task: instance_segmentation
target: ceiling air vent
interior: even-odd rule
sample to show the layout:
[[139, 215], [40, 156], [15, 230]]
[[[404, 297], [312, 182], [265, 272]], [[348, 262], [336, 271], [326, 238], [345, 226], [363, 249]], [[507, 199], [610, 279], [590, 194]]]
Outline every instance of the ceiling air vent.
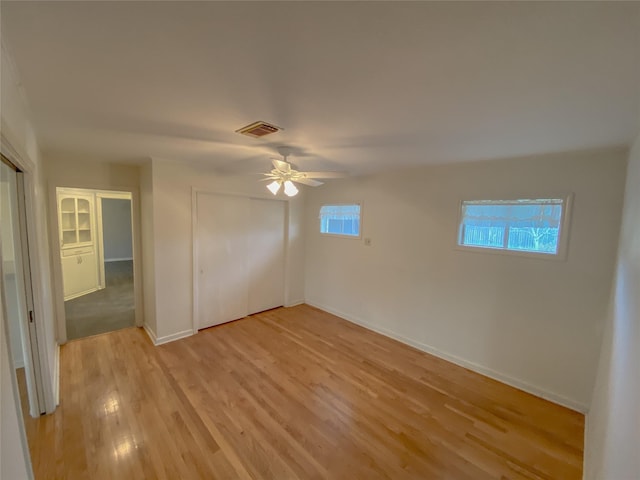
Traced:
[[238, 133], [256, 138], [258, 138], [284, 130], [279, 127], [266, 123], [267, 122], [258, 121], [235, 131]]

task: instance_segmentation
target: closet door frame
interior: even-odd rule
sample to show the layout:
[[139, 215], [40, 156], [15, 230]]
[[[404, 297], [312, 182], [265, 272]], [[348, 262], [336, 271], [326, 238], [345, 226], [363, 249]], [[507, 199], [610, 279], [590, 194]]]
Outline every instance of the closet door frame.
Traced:
[[[36, 174], [36, 167], [26, 152], [19, 152], [13, 146], [10, 140], [0, 133], [0, 153], [21, 172], [22, 180], [22, 190], [25, 225], [24, 230], [28, 243], [29, 256], [26, 261], [30, 272], [34, 317], [34, 327], [38, 337], [37, 354], [33, 361], [39, 361], [39, 367], [42, 374], [41, 379], [42, 395], [44, 402], [44, 413], [51, 413], [55, 411], [58, 403], [59, 391], [59, 348], [55, 347], [54, 358], [54, 365], [50, 365], [47, 347], [44, 343], [46, 338], [45, 333], [46, 329], [45, 324], [46, 311], [44, 301], [45, 296], [44, 287], [40, 281], [43, 277], [44, 268], [41, 264], [40, 252], [42, 251], [42, 238], [39, 234], [35, 192], [37, 183]], [[54, 318], [49, 315], [50, 321], [55, 322]], [[48, 373], [53, 372], [53, 379]], [[47, 212], [41, 212], [44, 216]]]
[[289, 228], [290, 206], [289, 201], [282, 199], [276, 199], [271, 195], [263, 195], [214, 190], [192, 187], [192, 251], [193, 255], [192, 272], [193, 298], [192, 321], [192, 330], [195, 335], [199, 329], [200, 310], [199, 301], [199, 275], [200, 255], [197, 235], [198, 233], [198, 195], [217, 195], [239, 197], [250, 199], [254, 199], [284, 202], [284, 296], [283, 301], [286, 306], [288, 285], [290, 281], [289, 276]]

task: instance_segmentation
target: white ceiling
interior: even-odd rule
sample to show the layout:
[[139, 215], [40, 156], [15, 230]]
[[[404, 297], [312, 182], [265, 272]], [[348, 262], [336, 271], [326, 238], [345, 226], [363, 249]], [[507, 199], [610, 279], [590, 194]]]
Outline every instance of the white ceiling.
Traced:
[[[442, 163], [627, 145], [638, 131], [640, 99], [640, 3], [516, 2], [493, 3], [345, 2], [230, 2], [1, 2], [2, 35], [14, 60], [29, 101], [43, 154], [127, 162], [156, 157], [207, 163], [224, 170], [267, 169], [269, 154], [279, 145], [295, 146], [293, 161], [305, 169], [338, 169], [356, 174], [387, 169], [394, 166]], [[259, 140], [238, 135], [233, 131], [257, 119], [283, 126], [286, 131]]]

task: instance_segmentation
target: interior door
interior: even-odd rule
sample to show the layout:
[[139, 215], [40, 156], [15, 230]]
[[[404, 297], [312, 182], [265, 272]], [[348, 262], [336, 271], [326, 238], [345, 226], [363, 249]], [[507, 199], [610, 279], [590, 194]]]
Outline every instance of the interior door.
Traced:
[[248, 314], [248, 283], [247, 234], [249, 211], [249, 199], [237, 196], [197, 193], [197, 211], [196, 244], [198, 259], [198, 317], [197, 321], [199, 329], [216, 325], [244, 317]]
[[249, 299], [248, 313], [252, 314], [284, 305], [284, 261], [285, 239], [285, 203], [276, 200], [250, 199], [249, 231], [248, 235]]

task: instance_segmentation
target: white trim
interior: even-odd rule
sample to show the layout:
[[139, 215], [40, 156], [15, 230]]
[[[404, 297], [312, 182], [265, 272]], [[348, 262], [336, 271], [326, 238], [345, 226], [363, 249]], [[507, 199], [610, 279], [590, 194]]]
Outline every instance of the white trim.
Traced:
[[[363, 203], [365, 203], [361, 201], [359, 202], [331, 203], [327, 203], [321, 204], [320, 208], [318, 212], [318, 231], [321, 236], [340, 238], [347, 239], [362, 240], [363, 236]], [[321, 209], [326, 206], [352, 206], [357, 204], [360, 208], [359, 217], [359, 234], [357, 235], [326, 233], [321, 231], [322, 227], [322, 217], [320, 213]]]
[[24, 363], [32, 367], [25, 369], [29, 393], [30, 415], [35, 418], [55, 407], [51, 405], [52, 401], [51, 371], [48, 362], [46, 347], [40, 348], [46, 339], [44, 324], [44, 319], [40, 317], [39, 304], [37, 298], [38, 278], [34, 269], [40, 256], [36, 241], [37, 233], [32, 221], [36, 213], [35, 206], [32, 202], [32, 195], [35, 191], [32, 173], [16, 171], [16, 181], [20, 238], [20, 254], [23, 270], [24, 293], [26, 302], [27, 315], [34, 314], [34, 322], [27, 322], [25, 331], [29, 332], [27, 341], [23, 343]]
[[104, 259], [104, 263], [114, 262], [121, 261], [133, 261], [133, 257], [130, 257], [126, 258], [120, 258]]
[[155, 346], [163, 345], [164, 344], [175, 341], [192, 336], [194, 333], [191, 329], [185, 330], [161, 337], [157, 337], [156, 335], [146, 323], [143, 327], [146, 332]]
[[96, 193], [94, 196], [94, 211], [95, 239], [98, 245], [96, 257], [97, 261], [99, 289], [104, 289], [106, 286], [106, 277], [104, 261], [104, 238], [102, 214], [102, 202], [100, 197]]
[[15, 359], [14, 357], [13, 365], [15, 370], [26, 367], [25, 366], [25, 363], [23, 358]]
[[76, 294], [71, 295], [67, 297], [63, 297], [65, 302], [85, 295], [95, 292], [101, 289], [102, 288], [96, 287], [95, 287]]
[[[104, 227], [102, 205], [102, 200], [107, 199], [128, 200], [131, 211], [131, 223], [130, 227], [132, 234], [132, 243], [131, 241], [132, 253], [134, 248], [133, 241], [133, 233], [134, 229], [133, 220], [133, 192], [113, 192], [106, 190], [95, 191], [94, 201], [96, 216], [95, 214], [96, 236], [98, 244], [98, 265], [100, 288], [106, 288], [106, 280], [105, 263], [111, 261], [116, 261], [119, 259], [113, 259], [107, 260], [104, 256]], [[133, 260], [133, 256], [131, 258], [127, 260]]]
[[187, 329], [173, 334], [161, 337], [156, 338], [156, 346], [157, 346], [175, 341], [195, 335], [191, 329]]
[[60, 346], [61, 345], [57, 344], [54, 359], [55, 364], [54, 365], [54, 386], [53, 384], [55, 406], [56, 405], [57, 407], [60, 403]]
[[[41, 281], [44, 277], [40, 268], [42, 245], [37, 217], [38, 210], [35, 197], [38, 170], [35, 164], [26, 151], [16, 149], [10, 139], [6, 136], [7, 130], [4, 124], [0, 136], [0, 153], [22, 172], [22, 187], [25, 228], [28, 252], [29, 284], [31, 291], [31, 307], [36, 315], [34, 324], [38, 343], [35, 361], [37, 361], [40, 372], [46, 372], [45, 376], [40, 374], [40, 388], [44, 403], [44, 409], [46, 413], [52, 413], [55, 409], [55, 404], [53, 396], [53, 386], [51, 382], [51, 367], [48, 360], [48, 347], [44, 343], [45, 337], [45, 310], [44, 301], [45, 295]], [[51, 319], [55, 325], [56, 319], [54, 315]], [[3, 56], [7, 56], [3, 45]], [[46, 216], [46, 201], [45, 210], [42, 214]]]
[[192, 217], [192, 300], [192, 333], [196, 334], [198, 330], [198, 324], [200, 315], [199, 308], [199, 290], [198, 286], [199, 274], [199, 251], [197, 237], [198, 224], [197, 219], [197, 196], [200, 190], [195, 187], [192, 187], [191, 211]]
[[247, 198], [259, 199], [264, 200], [272, 200], [285, 202], [289, 203], [296, 197], [275, 198], [270, 192], [266, 191], [264, 193], [249, 193], [245, 192], [233, 191], [221, 189], [214, 189], [199, 187], [192, 186], [192, 195], [195, 194], [200, 193], [217, 195], [236, 196]]
[[305, 300], [303, 299], [298, 299], [300, 300], [296, 300], [285, 303], [284, 307], [288, 308], [303, 304], [305, 303]]
[[449, 354], [429, 345], [411, 339], [348, 314], [336, 310], [330, 307], [309, 301], [306, 301], [307, 304], [332, 314], [370, 330], [411, 346], [425, 352], [503, 383], [573, 410], [585, 414], [588, 410], [588, 405], [565, 397], [564, 396], [544, 389], [502, 373], [454, 355]]
[[155, 346], [156, 344], [156, 337], [157, 339], [155, 332], [149, 327], [147, 323], [143, 323], [143, 328], [149, 337], [151, 341]]
[[286, 202], [284, 212], [284, 249], [283, 253], [284, 257], [283, 268], [284, 268], [283, 275], [283, 307], [292, 304], [288, 301], [291, 291], [291, 275], [290, 271], [291, 267], [290, 233], [291, 231], [290, 227], [291, 221], [291, 206], [290, 202]]
[[[561, 218], [558, 236], [558, 244], [557, 253], [553, 254], [549, 253], [515, 250], [504, 247], [485, 247], [461, 244], [460, 241], [462, 217], [462, 207], [464, 202], [470, 200], [460, 200], [458, 208], [458, 219], [454, 249], [460, 251], [478, 253], [484, 253], [515, 256], [527, 258], [557, 261], [567, 261], [571, 215], [573, 199], [573, 193], [565, 194], [559, 195], [551, 195], [546, 197], [549, 199], [562, 199], [562, 205]], [[522, 200], [515, 198], [493, 199], [493, 201], [498, 202], [513, 200]]]

